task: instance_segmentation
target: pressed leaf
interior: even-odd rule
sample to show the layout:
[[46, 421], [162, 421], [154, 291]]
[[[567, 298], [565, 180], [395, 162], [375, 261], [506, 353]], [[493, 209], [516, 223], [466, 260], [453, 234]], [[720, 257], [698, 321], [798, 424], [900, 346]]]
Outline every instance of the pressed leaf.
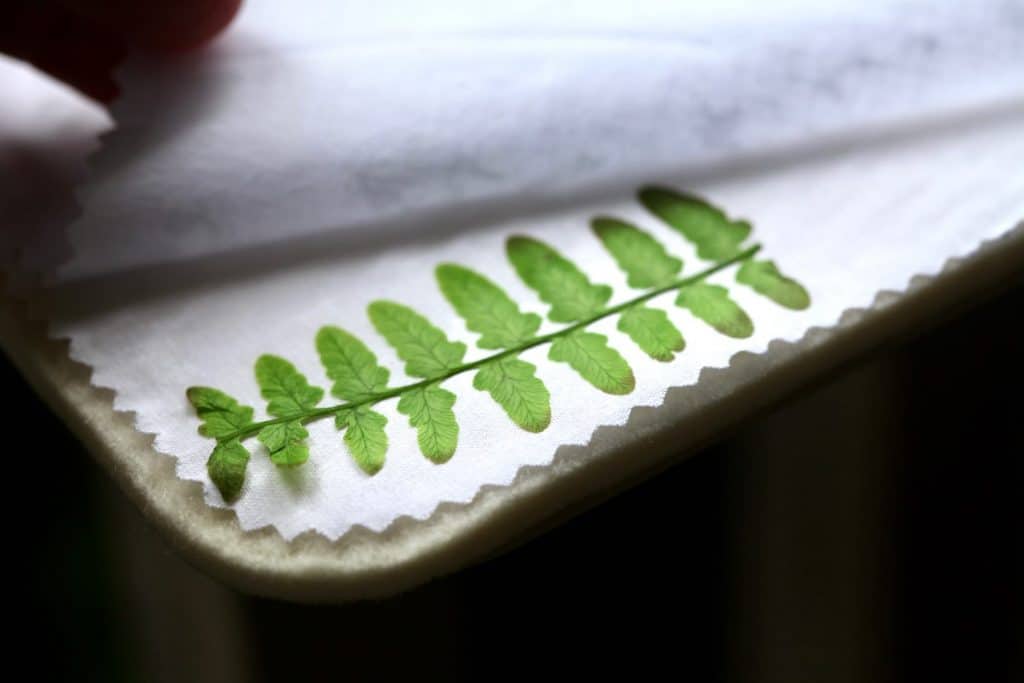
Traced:
[[754, 328], [751, 320], [742, 308], [731, 299], [726, 288], [701, 282], [688, 285], [680, 289], [676, 304], [686, 309], [721, 333], [734, 338], [745, 338], [752, 335]]
[[345, 428], [344, 441], [354, 459], [359, 467], [370, 475], [377, 473], [383, 466], [388, 445], [388, 440], [384, 428], [388, 421], [384, 415], [363, 406], [354, 409], [342, 411], [336, 418], [336, 426], [340, 429]]
[[592, 220], [592, 228], [619, 266], [627, 275], [628, 285], [633, 288], [646, 289], [667, 285], [675, 279], [682, 267], [682, 261], [669, 255], [661, 243], [648, 233], [622, 220], [608, 217], [600, 217]]
[[773, 261], [760, 261], [748, 260], [743, 262], [735, 277], [737, 281], [751, 287], [757, 292], [783, 306], [795, 310], [802, 310], [810, 307], [810, 296], [804, 287], [794, 280], [782, 274]]
[[267, 412], [276, 417], [284, 417], [305, 411], [315, 407], [323, 397], [323, 389], [309, 385], [306, 379], [289, 361], [274, 355], [262, 355], [257, 360], [255, 370], [257, 381], [261, 389], [261, 396], [268, 401]]
[[507, 241], [507, 254], [518, 275], [527, 285], [536, 291], [542, 300], [552, 306], [548, 316], [554, 322], [572, 322], [586, 318], [602, 310], [612, 294], [611, 288], [606, 285], [595, 285], [572, 263], [546, 244], [528, 237], [514, 236]]
[[369, 317], [377, 330], [396, 351], [400, 358], [406, 362], [406, 373], [411, 376], [425, 378], [438, 377], [461, 364], [467, 348], [462, 342], [450, 342], [441, 330], [435, 327], [425, 318], [406, 306], [391, 301], [374, 301], [368, 308]]
[[522, 313], [514, 301], [499, 287], [488, 279], [472, 270], [456, 264], [441, 264], [436, 270], [436, 276], [443, 294], [465, 321], [469, 329], [482, 335], [478, 343], [479, 348], [490, 349], [508, 348], [532, 338], [541, 324], [541, 318], [535, 313]]
[[261, 429], [257, 436], [258, 440], [265, 445], [268, 450], [271, 461], [276, 465], [286, 467], [294, 467], [305, 463], [308, 459], [308, 448], [303, 441], [309, 434], [298, 419], [287, 422], [269, 425]]
[[217, 443], [207, 462], [207, 470], [210, 477], [226, 501], [231, 501], [238, 497], [244, 483], [246, 467], [250, 456], [249, 451], [236, 439]]
[[376, 356], [356, 337], [338, 327], [326, 326], [319, 330], [315, 342], [319, 356], [329, 378], [335, 381], [331, 391], [334, 396], [347, 401], [358, 401], [386, 390], [390, 371], [378, 364]]
[[630, 307], [620, 316], [617, 327], [621, 331], [625, 333], [646, 353], [654, 359], [665, 362], [670, 361], [674, 358], [674, 353], [683, 350], [685, 342], [681, 334], [663, 310], [639, 306]]
[[232, 397], [216, 389], [201, 387], [190, 387], [186, 392], [186, 396], [195, 409], [198, 416], [203, 423], [199, 428], [199, 433], [204, 436], [218, 438], [236, 434], [252, 422], [253, 409], [247, 406], [242, 406]]
[[436, 385], [414, 389], [400, 398], [397, 408], [399, 412], [408, 416], [413, 427], [417, 429], [417, 439], [420, 448], [425, 457], [436, 463], [443, 463], [450, 459], [456, 450], [459, 429], [452, 408], [456, 398], [454, 394]]
[[741, 244], [750, 235], [751, 227], [747, 221], [731, 221], [724, 212], [702, 199], [682, 194], [670, 189], [649, 186], [639, 191], [639, 199], [645, 207], [696, 246], [698, 257], [707, 260], [722, 260], [734, 257], [741, 251]]
[[580, 331], [574, 331], [565, 336], [554, 339], [549, 351], [549, 359], [558, 362], [566, 362], [586, 380], [597, 388], [607, 393], [620, 395], [630, 393], [635, 386], [635, 379], [630, 367], [620, 354], [608, 345], [606, 336], [595, 333]]
[[543, 382], [535, 376], [536, 366], [517, 358], [504, 358], [483, 365], [474, 378], [473, 385], [478, 390], [487, 391], [517, 425], [530, 432], [541, 432], [551, 423], [550, 395]]
[[[316, 349], [332, 384], [331, 393], [344, 404], [317, 410], [324, 394], [284, 358], [264, 354], [256, 361], [256, 378], [273, 420], [253, 423], [253, 409], [210, 387], [192, 387], [186, 392], [202, 422], [200, 433], [218, 440], [207, 464], [210, 477], [226, 499], [237, 497], [243, 488], [249, 454], [240, 441], [254, 435], [266, 446], [273, 463], [291, 467], [308, 461], [306, 422], [333, 415], [349, 452], [359, 467], [372, 476], [383, 467], [388, 447], [387, 417], [371, 408], [378, 401], [398, 397], [397, 408], [416, 430], [418, 444], [425, 457], [439, 464], [448, 461], [457, 450], [459, 430], [453, 409], [456, 396], [439, 385], [448, 378], [474, 370], [473, 388], [488, 392], [518, 426], [533, 433], [543, 431], [551, 422], [551, 397], [535, 366], [518, 357], [525, 348], [549, 343], [549, 359], [566, 363], [596, 388], [612, 394], [629, 394], [636, 382], [629, 364], [604, 336], [585, 329], [602, 318], [616, 316], [619, 329], [655, 360], [670, 361], [686, 344], [666, 312], [646, 305], [655, 294], [678, 288], [676, 303], [724, 334], [742, 339], [753, 334], [753, 322], [723, 287], [698, 280], [735, 262], [752, 228], [746, 221], [734, 220], [706, 201], [665, 188], [649, 187], [639, 191], [640, 202], [693, 244], [700, 258], [722, 262], [681, 284], [678, 279], [683, 265], [654, 235], [622, 219], [602, 215], [592, 220], [591, 228], [623, 272], [630, 287], [648, 291], [630, 302], [608, 309], [612, 288], [591, 282], [578, 267], [546, 243], [518, 235], [506, 241], [507, 255], [518, 275], [549, 307], [548, 316], [553, 322], [574, 323], [539, 338], [542, 316], [525, 311], [500, 287], [483, 274], [457, 264], [440, 264], [435, 271], [439, 287], [469, 330], [478, 334], [479, 348], [507, 350], [466, 365], [466, 344], [448, 339], [444, 332], [416, 311], [393, 301], [375, 301], [367, 308], [372, 324], [405, 363], [405, 373], [424, 380], [388, 390], [389, 373], [369, 347], [351, 333], [334, 326], [325, 326], [316, 335]], [[785, 307], [797, 310], [810, 306], [810, 296], [799, 283], [781, 273], [773, 261], [744, 260], [735, 279]]]

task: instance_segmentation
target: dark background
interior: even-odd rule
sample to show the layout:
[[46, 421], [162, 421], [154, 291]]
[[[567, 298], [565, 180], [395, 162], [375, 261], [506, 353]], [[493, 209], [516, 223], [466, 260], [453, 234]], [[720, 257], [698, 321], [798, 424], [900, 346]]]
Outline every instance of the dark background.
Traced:
[[7, 475], [32, 502], [7, 497], [7, 622], [31, 653], [38, 678], [82, 681], [459, 680], [612, 676], [720, 681], [1022, 681], [1022, 421], [1024, 417], [1024, 277], [964, 315], [861, 359], [681, 464], [507, 554], [392, 599], [341, 606], [296, 605], [238, 594], [195, 571], [167, 549], [5, 359], [0, 369], [7, 401]]

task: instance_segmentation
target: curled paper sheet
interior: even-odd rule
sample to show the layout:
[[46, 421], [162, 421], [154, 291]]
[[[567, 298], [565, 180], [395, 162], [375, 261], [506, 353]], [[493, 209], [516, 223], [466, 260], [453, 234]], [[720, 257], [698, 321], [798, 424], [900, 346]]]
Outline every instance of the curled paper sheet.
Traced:
[[125, 95], [114, 111], [119, 131], [109, 141], [79, 199], [89, 209], [70, 234], [76, 257], [62, 272], [67, 279], [250, 248], [293, 246], [298, 238], [331, 235], [362, 245], [491, 219], [575, 203], [667, 175], [703, 178], [773, 153], [784, 159], [813, 152], [824, 139], [856, 145], [865, 132], [899, 123], [912, 129], [942, 115], [1019, 97], [1024, 79], [1024, 13], [1016, 0], [956, 3], [919, 0], [736, 2], [478, 2], [455, 0], [432, 1], [429, 13], [415, 0], [373, 2], [307, 2], [302, 11], [293, 3], [249, 1], [234, 29], [207, 54], [168, 64], [134, 63], [121, 74]]
[[[790, 311], [736, 283], [735, 267], [711, 275], [753, 320], [753, 334], [740, 340], [720, 335], [666, 294], [651, 300], [685, 336], [686, 348], [670, 363], [651, 359], [609, 318], [594, 325], [631, 367], [636, 387], [623, 396], [597, 390], [539, 346], [522, 353], [550, 392], [551, 424], [534, 434], [517, 426], [464, 373], [445, 381], [460, 430], [454, 456], [442, 465], [422, 457], [415, 430], [393, 400], [379, 403], [389, 443], [385, 465], [371, 477], [353, 462], [332, 420], [308, 424], [309, 462], [293, 471], [277, 469], [254, 439], [242, 494], [233, 505], [244, 528], [275, 527], [288, 539], [310, 529], [335, 539], [357, 525], [382, 530], [403, 516], [426, 518], [443, 502], [469, 502], [483, 486], [508, 484], [523, 465], [547, 465], [560, 445], [588, 443], [597, 426], [623, 424], [636, 406], [660, 406], [668, 388], [696, 384], [703, 368], [724, 366], [739, 351], [763, 352], [773, 339], [797, 340], [814, 326], [832, 326], [847, 309], [869, 305], [880, 290], [897, 289], [1012, 228], [1024, 215], [1024, 13], [1016, 2], [943, 3], [922, 1], [725, 3], [710, 10], [707, 3], [432, 3], [428, 16], [413, 2], [311, 3], [308, 13], [274, 2], [249, 2], [232, 32], [209, 54], [170, 64], [133, 63], [123, 74], [124, 97], [113, 113], [117, 124], [80, 195], [85, 214], [68, 232], [75, 255], [58, 272], [53, 334], [71, 339], [71, 355], [94, 369], [93, 383], [116, 390], [115, 408], [135, 412], [138, 429], [156, 435], [155, 448], [177, 458], [179, 477], [202, 482], [210, 505], [227, 505], [206, 472], [212, 441], [202, 436], [184, 390], [197, 384], [218, 387], [268, 419], [252, 365], [263, 353], [286, 357], [315, 386], [331, 388], [313, 342], [323, 325], [338, 325], [368, 343], [395, 386], [417, 381], [372, 326], [366, 312], [371, 300], [393, 300], [416, 309], [451, 339], [468, 344], [467, 362], [488, 355], [436, 287], [435, 266], [451, 261], [488, 275], [524, 310], [546, 316], [549, 307], [521, 280], [506, 255], [507, 238], [522, 234], [552, 245], [595, 282], [612, 286], [611, 306], [632, 296], [627, 278], [590, 230], [595, 216], [614, 216], [644, 229], [683, 261], [684, 277], [707, 266], [692, 244], [637, 202], [636, 188], [653, 183], [697, 195], [753, 225], [753, 240], [811, 293], [810, 308]], [[561, 327], [546, 319], [539, 335]]]

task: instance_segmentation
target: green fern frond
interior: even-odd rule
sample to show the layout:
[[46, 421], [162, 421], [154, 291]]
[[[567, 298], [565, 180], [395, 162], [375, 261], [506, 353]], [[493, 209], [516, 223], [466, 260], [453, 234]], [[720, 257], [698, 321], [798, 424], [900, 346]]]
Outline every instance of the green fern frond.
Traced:
[[335, 326], [325, 326], [318, 331], [315, 341], [316, 348], [327, 375], [334, 383], [331, 389], [332, 395], [346, 401], [356, 401], [376, 395], [386, 389], [390, 373], [387, 369], [379, 365], [376, 357], [365, 344], [353, 335]]
[[459, 430], [452, 408], [456, 400], [456, 395], [434, 384], [413, 388], [401, 396], [397, 407], [399, 412], [409, 417], [410, 423], [417, 431], [417, 441], [424, 456], [436, 463], [443, 463], [450, 459], [456, 450]]
[[294, 467], [305, 463], [308, 458], [308, 448], [304, 441], [308, 434], [302, 424], [302, 417], [320, 402], [324, 394], [322, 389], [310, 385], [304, 376], [287, 360], [274, 355], [263, 355], [256, 362], [255, 373], [262, 397], [268, 401], [267, 413], [279, 418], [293, 418], [282, 422], [267, 425], [258, 432], [257, 439], [267, 447], [272, 462], [279, 466]]
[[455, 264], [442, 264], [436, 268], [436, 276], [442, 293], [461, 317], [465, 320], [468, 329], [482, 335], [476, 345], [483, 349], [503, 349], [512, 347], [532, 338], [540, 327], [542, 320], [536, 313], [522, 313], [517, 305], [502, 289], [485, 277], [468, 268]]
[[[592, 229], [620, 267], [627, 274], [627, 283], [631, 288], [646, 289], [670, 285], [678, 276], [683, 264], [681, 260], [670, 255], [665, 247], [650, 234], [620, 219], [600, 216], [592, 221]], [[656, 360], [667, 362], [673, 359], [675, 353], [683, 350], [685, 343], [681, 333], [672, 323], [664, 311], [637, 304], [622, 312], [616, 328], [628, 335], [643, 351]]]
[[680, 290], [676, 300], [676, 304], [689, 310], [692, 314], [723, 334], [735, 338], [747, 338], [753, 334], [754, 326], [746, 312], [728, 296], [728, 291], [725, 287], [703, 283], [698, 283]]
[[497, 403], [501, 406], [512, 421], [525, 430], [531, 432], [540, 432], [547, 428], [551, 419], [550, 395], [544, 383], [535, 376], [536, 366], [520, 359], [511, 356], [483, 365], [472, 380], [474, 388], [488, 392]]
[[372, 325], [405, 364], [405, 373], [416, 381], [389, 388], [390, 374], [369, 346], [347, 331], [331, 325], [319, 329], [314, 343], [337, 405], [319, 406], [325, 394], [282, 357], [265, 355], [256, 360], [255, 375], [270, 418], [254, 423], [252, 409], [217, 389], [195, 386], [185, 392], [201, 421], [199, 434], [217, 440], [206, 467], [225, 501], [233, 500], [242, 492], [250, 453], [241, 442], [254, 435], [266, 448], [272, 463], [293, 468], [309, 459], [306, 423], [331, 416], [355, 464], [369, 476], [383, 468], [388, 448], [387, 418], [373, 407], [396, 397], [398, 410], [416, 431], [419, 449], [431, 462], [444, 463], [457, 453], [459, 426], [454, 409], [457, 396], [442, 386], [451, 377], [474, 371], [472, 387], [490, 395], [512, 422], [527, 432], [541, 432], [552, 423], [551, 396], [535, 365], [519, 357], [529, 349], [547, 344], [549, 360], [568, 364], [584, 381], [604, 392], [621, 396], [634, 390], [636, 380], [632, 369], [606, 336], [587, 329], [602, 319], [617, 317], [617, 327], [653, 359], [668, 363], [686, 346], [682, 335], [665, 311], [649, 304], [658, 296], [674, 291], [677, 304], [727, 337], [744, 338], [753, 334], [753, 322], [723, 286], [704, 282], [710, 275], [739, 264], [735, 280], [787, 308], [799, 311], [811, 305], [808, 293], [798, 282], [782, 274], [773, 262], [752, 260], [760, 246], [742, 247], [751, 230], [749, 223], [729, 219], [723, 211], [698, 198], [654, 186], [640, 191], [639, 199], [648, 210], [695, 245], [699, 257], [715, 263], [692, 275], [680, 277], [683, 264], [650, 232], [617, 217], [597, 216], [590, 226], [638, 295], [611, 307], [612, 287], [594, 283], [572, 261], [545, 243], [530, 237], [512, 236], [506, 243], [507, 257], [516, 275], [549, 306], [548, 319], [565, 326], [540, 336], [541, 315], [522, 309], [504, 290], [488, 278], [460, 264], [442, 263], [435, 271], [438, 287], [469, 330], [479, 335], [476, 345], [495, 353], [466, 363], [467, 344], [452, 340], [423, 315], [400, 303], [379, 300], [366, 309]]
[[656, 360], [666, 362], [673, 360], [676, 352], [682, 351], [685, 347], [685, 339], [663, 310], [637, 305], [625, 311], [620, 317], [617, 328], [628, 335], [643, 351]]
[[787, 308], [794, 310], [804, 310], [810, 306], [810, 296], [804, 287], [794, 280], [783, 275], [772, 261], [760, 261], [750, 260], [743, 263], [737, 272], [736, 277], [737, 282], [750, 286], [758, 293]]
[[679, 259], [669, 255], [664, 246], [648, 233], [622, 220], [608, 217], [600, 217], [592, 220], [592, 229], [623, 271], [627, 274], [629, 287], [640, 289], [647, 289], [661, 286], [669, 283], [676, 279], [684, 263]]
[[635, 388], [635, 379], [631, 368], [617, 351], [609, 346], [607, 337], [600, 334], [576, 330], [571, 333], [554, 339], [549, 350], [549, 358], [554, 361], [567, 363], [593, 386], [607, 393], [620, 395], [629, 393]]
[[412, 377], [431, 378], [439, 377], [461, 365], [467, 348], [462, 342], [450, 342], [441, 330], [432, 325], [427, 319], [406, 306], [391, 301], [374, 301], [368, 308], [369, 317], [377, 330], [396, 351], [399, 357], [406, 362], [406, 373]]
[[207, 463], [207, 472], [225, 500], [233, 500], [240, 495], [244, 482], [245, 472], [250, 456], [249, 452], [237, 438], [229, 441], [217, 443]]
[[698, 257], [707, 260], [718, 260], [732, 258], [741, 251], [741, 245], [751, 233], [751, 227], [748, 222], [740, 220], [730, 220], [722, 210], [699, 198], [661, 187], [648, 187], [639, 192], [639, 200], [648, 210], [682, 235], [696, 247]]
[[257, 361], [255, 367], [255, 375], [261, 390], [261, 396], [268, 401], [267, 412], [275, 417], [284, 417], [307, 411], [317, 405], [323, 397], [324, 393], [322, 389], [310, 385], [305, 377], [287, 360], [274, 355], [263, 355]]
[[388, 445], [387, 435], [384, 429], [387, 423], [387, 417], [365, 406], [340, 411], [336, 418], [336, 429], [345, 430], [344, 441], [354, 460], [363, 471], [371, 475], [379, 471], [383, 466]]
[[251, 407], [241, 405], [233, 398], [214, 388], [197, 386], [189, 388], [185, 394], [203, 423], [198, 430], [201, 435], [218, 439], [235, 434], [252, 424], [253, 411]]
[[522, 236], [513, 236], [506, 243], [508, 257], [521, 279], [545, 301], [552, 306], [548, 316], [552, 322], [575, 322], [586, 318], [602, 310], [612, 295], [612, 289], [606, 285], [594, 285], [575, 265], [549, 246], [537, 240]]

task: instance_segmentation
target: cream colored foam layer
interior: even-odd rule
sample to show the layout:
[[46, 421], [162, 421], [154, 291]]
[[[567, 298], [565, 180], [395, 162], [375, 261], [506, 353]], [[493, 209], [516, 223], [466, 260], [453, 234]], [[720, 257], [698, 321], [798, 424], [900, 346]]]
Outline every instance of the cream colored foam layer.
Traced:
[[204, 502], [200, 485], [176, 478], [173, 460], [152, 450], [152, 436], [134, 430], [132, 415], [114, 411], [111, 392], [91, 385], [89, 369], [68, 359], [65, 344], [45, 340], [41, 329], [28, 324], [8, 308], [4, 311], [0, 338], [7, 352], [49, 403], [57, 410], [144, 513], [197, 565], [238, 587], [263, 594], [308, 601], [346, 600], [391, 594], [494, 554], [689, 454], [744, 419], [859, 354], [904, 335], [919, 333], [927, 322], [949, 316], [1000, 285], [1024, 266], [1024, 225], [966, 258], [952, 261], [938, 275], [916, 277], [904, 293], [881, 293], [871, 308], [847, 312], [836, 327], [812, 330], [796, 344], [775, 343], [763, 354], [741, 354], [733, 358], [728, 368], [704, 371], [697, 386], [672, 390], [661, 407], [634, 410], [625, 426], [598, 430], [590, 444], [605, 451], [600, 459], [583, 447], [562, 448], [550, 467], [524, 468], [509, 487], [487, 487], [468, 505], [443, 505], [428, 521], [402, 519], [380, 535], [359, 530], [334, 543], [316, 534], [306, 534], [288, 542], [271, 529], [244, 532], [231, 510], [213, 509]]

